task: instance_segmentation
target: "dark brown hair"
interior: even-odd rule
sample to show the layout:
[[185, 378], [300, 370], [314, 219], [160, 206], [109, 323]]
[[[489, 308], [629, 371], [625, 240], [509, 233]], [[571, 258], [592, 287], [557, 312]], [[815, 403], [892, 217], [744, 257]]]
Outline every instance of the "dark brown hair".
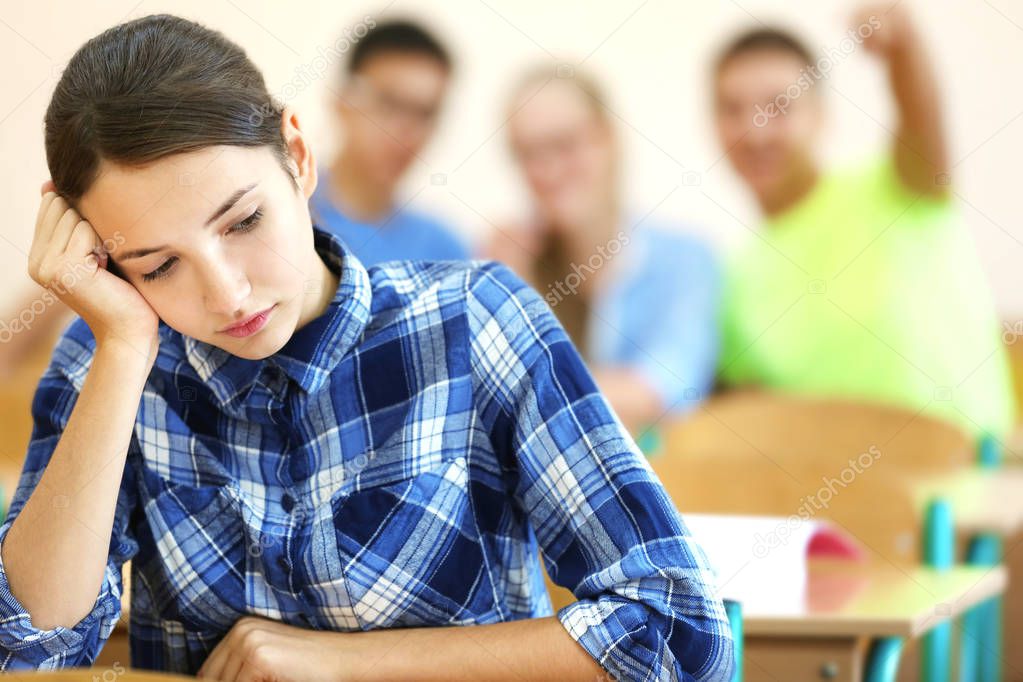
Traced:
[[138, 167], [170, 155], [221, 145], [268, 146], [291, 176], [287, 146], [280, 130], [283, 107], [270, 96], [261, 73], [241, 48], [221, 33], [179, 17], [164, 14], [144, 17], [112, 27], [85, 43], [70, 59], [55, 89], [45, 115], [45, 144], [48, 166], [58, 193], [74, 205], [95, 181], [101, 159]]
[[395, 53], [410, 55], [422, 55], [436, 60], [445, 71], [451, 71], [452, 61], [447, 49], [425, 28], [417, 23], [407, 20], [396, 20], [375, 25], [355, 45], [347, 64], [347, 70], [350, 75], [356, 73], [375, 55]]
[[751, 52], [764, 51], [777, 51], [791, 54], [799, 59], [805, 65], [811, 65], [814, 59], [810, 51], [805, 44], [791, 33], [779, 28], [764, 27], [750, 30], [734, 38], [720, 51], [714, 63], [714, 73], [718, 74], [727, 63], [737, 57]]

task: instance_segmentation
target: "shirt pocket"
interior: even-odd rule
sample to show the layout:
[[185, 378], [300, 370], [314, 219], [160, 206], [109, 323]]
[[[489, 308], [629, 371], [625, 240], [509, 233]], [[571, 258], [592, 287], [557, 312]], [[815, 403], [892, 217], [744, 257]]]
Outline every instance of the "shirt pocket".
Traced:
[[239, 500], [231, 486], [195, 486], [158, 479], [149, 481], [150, 490], [156, 492], [146, 501], [145, 518], [146, 533], [140, 539], [140, 552], [132, 566], [142, 580], [132, 583], [140, 588], [132, 594], [132, 610], [138, 609], [149, 617], [178, 621], [191, 632], [225, 632], [244, 614], [245, 598], [246, 543]]
[[361, 629], [482, 623], [498, 621], [490, 569], [479, 538], [468, 489], [469, 479], [465, 455], [439, 461], [433, 468], [411, 475], [396, 475], [353, 490], [339, 490], [330, 499], [333, 528], [344, 577], [355, 616]]

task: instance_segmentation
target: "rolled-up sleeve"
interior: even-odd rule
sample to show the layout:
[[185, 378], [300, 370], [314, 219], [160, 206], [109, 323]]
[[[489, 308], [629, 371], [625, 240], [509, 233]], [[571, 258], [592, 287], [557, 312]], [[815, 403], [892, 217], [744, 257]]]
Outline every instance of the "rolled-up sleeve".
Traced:
[[66, 426], [78, 394], [75, 384], [60, 368], [68, 353], [80, 350], [73, 338], [65, 335], [55, 351], [53, 360], [41, 379], [32, 403], [33, 429], [22, 473], [6, 519], [0, 527], [0, 671], [47, 669], [91, 665], [113, 630], [121, 614], [122, 565], [137, 552], [138, 547], [130, 532], [129, 521], [135, 502], [130, 467], [125, 468], [119, 492], [106, 569], [101, 588], [89, 613], [71, 628], [60, 626], [45, 630], [35, 627], [26, 609], [12, 593], [3, 559], [6, 549], [3, 545], [10, 529], [38, 483]]
[[505, 267], [489, 263], [470, 289], [469, 308], [472, 359], [481, 415], [499, 457], [515, 463], [518, 475], [514, 493], [533, 527], [552, 581], [571, 590], [578, 600], [556, 614], [570, 635], [607, 671], [621, 680], [730, 680], [734, 664], [731, 635], [723, 605], [713, 593], [714, 576], [701, 549], [695, 543], [663, 487], [599, 391], [566, 334], [543, 300]]

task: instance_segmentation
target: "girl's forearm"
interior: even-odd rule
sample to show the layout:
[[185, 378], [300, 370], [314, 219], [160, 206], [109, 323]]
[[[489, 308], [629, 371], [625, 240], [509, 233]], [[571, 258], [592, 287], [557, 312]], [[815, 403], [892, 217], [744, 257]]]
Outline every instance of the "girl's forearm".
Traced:
[[36, 628], [49, 629], [59, 625], [71, 627], [88, 614], [100, 591], [107, 561], [117, 498], [140, 398], [152, 361], [145, 351], [154, 349], [133, 347], [119, 341], [99, 346], [66, 427], [39, 482], [13, 524], [0, 549], [12, 593], [28, 611]]
[[476, 626], [388, 629], [354, 634], [337, 632], [340, 679], [377, 680], [403, 680], [409, 682], [446, 681], [501, 681], [570, 682], [574, 680], [593, 682], [613, 679], [568, 633], [555, 616], [524, 620]]

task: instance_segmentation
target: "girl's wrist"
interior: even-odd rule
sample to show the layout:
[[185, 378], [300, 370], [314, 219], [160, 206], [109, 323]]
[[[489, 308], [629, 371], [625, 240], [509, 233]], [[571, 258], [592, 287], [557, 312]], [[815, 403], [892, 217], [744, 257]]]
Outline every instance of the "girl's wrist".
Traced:
[[131, 366], [135, 364], [145, 363], [147, 370], [151, 368], [159, 346], [158, 337], [141, 337], [132, 338], [114, 335], [104, 335], [97, 338], [96, 357], [121, 365]]

